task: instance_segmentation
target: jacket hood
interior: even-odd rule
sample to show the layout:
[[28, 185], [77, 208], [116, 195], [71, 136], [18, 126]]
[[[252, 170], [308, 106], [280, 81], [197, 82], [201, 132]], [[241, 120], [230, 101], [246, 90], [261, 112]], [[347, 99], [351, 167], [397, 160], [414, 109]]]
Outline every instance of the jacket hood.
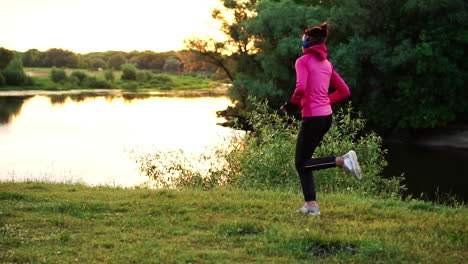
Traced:
[[328, 59], [327, 58], [327, 48], [325, 44], [318, 44], [320, 45], [315, 45], [305, 49], [303, 53], [305, 54], [309, 54], [310, 53], [315, 55], [322, 60]]

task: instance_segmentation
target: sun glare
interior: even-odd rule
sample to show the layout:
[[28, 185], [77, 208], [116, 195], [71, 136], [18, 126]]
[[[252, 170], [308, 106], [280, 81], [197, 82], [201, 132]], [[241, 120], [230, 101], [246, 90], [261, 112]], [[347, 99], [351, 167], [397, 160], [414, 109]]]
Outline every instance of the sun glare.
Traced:
[[32, 48], [36, 48], [43, 51], [52, 48], [61, 48], [83, 53], [98, 51], [119, 50], [123, 51], [140, 50], [152, 50], [157, 52], [183, 49], [183, 40], [195, 36], [211, 36], [219, 40], [223, 40], [223, 36], [216, 28], [220, 26], [211, 16], [212, 8], [222, 8], [221, 2], [214, 0], [135, 0], [131, 1], [115, 0], [102, 0], [98, 1], [90, 0], [0, 0], [0, 5], [2, 10], [0, 18], [0, 31], [2, 35], [0, 46], [19, 51], [25, 51]]

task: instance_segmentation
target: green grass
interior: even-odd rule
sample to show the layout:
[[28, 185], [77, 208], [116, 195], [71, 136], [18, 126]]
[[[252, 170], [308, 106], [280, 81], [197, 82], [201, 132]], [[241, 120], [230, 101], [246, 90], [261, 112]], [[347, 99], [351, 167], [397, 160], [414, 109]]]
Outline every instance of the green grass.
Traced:
[[[27, 67], [25, 67], [23, 71], [29, 75], [29, 76], [41, 78], [49, 78], [52, 68]], [[86, 75], [104, 79], [104, 71], [93, 71], [85, 69], [75, 69], [65, 68], [65, 71], [68, 77], [71, 73], [75, 71], [80, 71], [85, 73]], [[121, 71], [114, 71], [114, 76], [119, 79], [122, 73]]]
[[0, 91], [7, 91], [36, 90], [52, 90], [51, 88], [52, 86], [53, 88], [54, 84], [51, 79], [38, 77], [32, 77], [34, 83], [33, 85], [17, 86], [6, 85], [4, 86], [0, 86]]
[[453, 208], [420, 201], [403, 201], [346, 194], [319, 194], [322, 215], [316, 217], [300, 215], [293, 212], [302, 205], [300, 193], [260, 191], [217, 188], [207, 191], [195, 189], [167, 190], [92, 188], [79, 185], [58, 185], [38, 183], [0, 183], [0, 263], [250, 263], [462, 263], [468, 259], [467, 233], [468, 211], [465, 206]]
[[[126, 89], [132, 91], [137, 91], [142, 89], [157, 90], [172, 90], [176, 91], [185, 90], [195, 90], [219, 87], [221, 83], [205, 77], [196, 77], [184, 75], [162, 73], [154, 74], [152, 75], [156, 77], [169, 78], [169, 82], [147, 81], [149, 82], [126, 81], [121, 79], [122, 71], [114, 71], [115, 80], [112, 85], [114, 89]], [[7, 85], [5, 86], [0, 86], [0, 91], [43, 90], [61, 91], [73, 89], [74, 90], [86, 89], [80, 86], [75, 86], [60, 84], [55, 84], [50, 78], [50, 73], [53, 68], [24, 68], [24, 71], [34, 80], [34, 85], [16, 86]], [[95, 77], [98, 79], [104, 80], [104, 71], [92, 71], [84, 69], [65, 69], [67, 76], [70, 76], [73, 71], [79, 71], [83, 72], [90, 77]]]

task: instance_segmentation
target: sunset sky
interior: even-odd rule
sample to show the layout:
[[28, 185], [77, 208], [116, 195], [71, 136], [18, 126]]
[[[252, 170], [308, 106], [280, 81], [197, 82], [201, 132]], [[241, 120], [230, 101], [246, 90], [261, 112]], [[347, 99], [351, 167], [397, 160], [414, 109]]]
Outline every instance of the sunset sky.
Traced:
[[44, 51], [50, 48], [61, 48], [80, 53], [114, 50], [125, 51], [137, 50], [141, 51], [152, 50], [157, 52], [183, 49], [183, 40], [190, 37], [197, 36], [201, 37], [210, 35], [221, 41], [222, 35], [215, 29], [220, 25], [210, 17], [213, 8], [223, 6], [216, 0], [92, 0], [0, 0], [0, 47], [4, 47], [12, 50], [23, 51], [34, 48]]

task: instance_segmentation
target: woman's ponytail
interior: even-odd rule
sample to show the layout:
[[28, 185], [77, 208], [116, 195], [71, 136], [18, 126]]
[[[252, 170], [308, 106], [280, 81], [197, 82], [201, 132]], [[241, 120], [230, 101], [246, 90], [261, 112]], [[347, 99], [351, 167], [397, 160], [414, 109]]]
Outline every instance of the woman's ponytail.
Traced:
[[304, 31], [304, 35], [308, 36], [309, 38], [308, 37], [309, 46], [321, 44], [325, 43], [327, 39], [329, 32], [329, 25], [333, 23], [328, 22], [324, 22], [324, 23], [317, 25], [307, 29]]

